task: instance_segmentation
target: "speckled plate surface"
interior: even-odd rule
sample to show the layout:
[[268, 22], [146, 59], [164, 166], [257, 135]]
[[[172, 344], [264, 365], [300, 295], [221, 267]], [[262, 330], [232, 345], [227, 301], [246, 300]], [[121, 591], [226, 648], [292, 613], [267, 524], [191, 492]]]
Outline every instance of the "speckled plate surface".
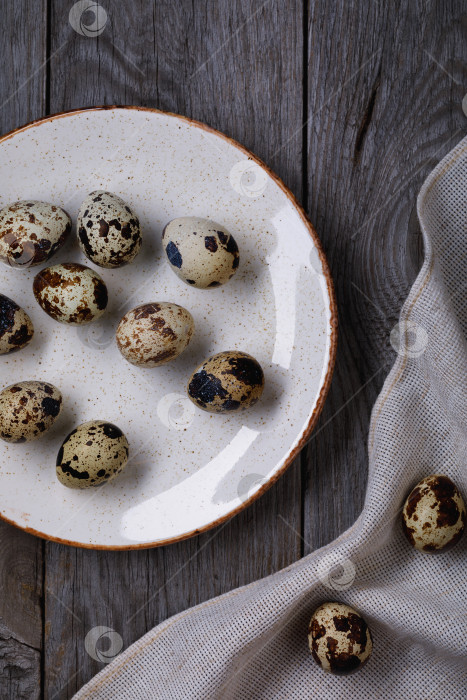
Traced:
[[[132, 265], [116, 270], [98, 269], [108, 287], [111, 302], [103, 319], [79, 329], [54, 322], [39, 308], [32, 294], [32, 278], [42, 266], [21, 270], [0, 266], [0, 292], [12, 297], [31, 315], [36, 331], [31, 345], [16, 354], [0, 357], [1, 387], [20, 380], [35, 379], [53, 383], [62, 391], [65, 409], [51, 431], [34, 443], [0, 445], [0, 513], [4, 519], [41, 536], [79, 546], [130, 549], [176, 541], [212, 527], [249, 504], [280, 476], [307, 440], [323, 404], [330, 382], [336, 350], [336, 311], [329, 272], [315, 232], [289, 191], [273, 173], [239, 144], [201, 124], [179, 116], [140, 108], [97, 108], [50, 117], [13, 132], [0, 140], [0, 170], [3, 174], [0, 206], [27, 197], [61, 205], [75, 221], [80, 204], [90, 190], [111, 190], [129, 203], [140, 217], [144, 239], [141, 252]], [[161, 246], [161, 230], [170, 219], [184, 215], [207, 217], [224, 224], [235, 236], [242, 256], [239, 270], [229, 283], [218, 289], [200, 290], [187, 287], [168, 267]], [[127, 364], [116, 347], [114, 335], [119, 319], [132, 307], [150, 301], [173, 301], [187, 308], [194, 317], [196, 332], [188, 349], [173, 362], [160, 368], [142, 369]], [[102, 487], [83, 491], [68, 490], [55, 479], [55, 459], [63, 437], [78, 424], [91, 419], [104, 419], [119, 425], [130, 441], [130, 461], [123, 475]], [[261, 402], [243, 415], [218, 416], [199, 411], [185, 396], [186, 382], [194, 368], [210, 354], [236, 348], [255, 356], [265, 371], [266, 387]], [[74, 260], [97, 269], [80, 253], [74, 234], [49, 264]]]

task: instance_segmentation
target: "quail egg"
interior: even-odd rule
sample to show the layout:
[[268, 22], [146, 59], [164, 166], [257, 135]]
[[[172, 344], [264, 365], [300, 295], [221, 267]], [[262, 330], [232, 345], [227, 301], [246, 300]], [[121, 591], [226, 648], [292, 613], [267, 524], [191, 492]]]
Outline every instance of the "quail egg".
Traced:
[[193, 217], [181, 217], [173, 220], [166, 225], [162, 235], [163, 246], [172, 269], [183, 281], [192, 286], [202, 289], [216, 287], [226, 283], [235, 273], [239, 265], [239, 251], [236, 241], [226, 228], [211, 220]]
[[456, 544], [464, 532], [466, 520], [466, 507], [461, 494], [456, 486], [446, 475], [431, 475], [421, 480], [410, 493], [404, 505], [402, 513], [402, 522], [403, 530], [410, 544], [417, 549], [424, 552], [438, 552], [448, 549]]
[[22, 381], [11, 385], [3, 389], [0, 393], [0, 438], [8, 442], [25, 442], [41, 437], [43, 433], [50, 429], [60, 413], [62, 406], [62, 396], [59, 390], [51, 384], [40, 381]]
[[138, 217], [122, 199], [113, 193], [102, 191], [94, 191], [85, 198], [79, 210], [77, 222], [79, 244], [86, 257], [97, 265], [106, 268], [116, 268], [132, 262], [140, 250], [142, 239]]
[[123, 356], [132, 364], [147, 367], [155, 367], [166, 363], [174, 359], [184, 351], [190, 341], [194, 331], [194, 322], [190, 313], [184, 308], [174, 303], [164, 302], [154, 302], [145, 304], [137, 307], [128, 312], [121, 320], [116, 331], [116, 338], [118, 347]]
[[42, 201], [28, 200], [14, 203], [0, 210], [0, 260], [6, 263], [16, 267], [37, 265], [50, 259], [59, 248], [63, 245], [71, 230], [71, 220], [67, 213], [59, 207]]
[[357, 611], [348, 605], [336, 602], [326, 602], [316, 609], [309, 624], [308, 635], [309, 648], [315, 661], [325, 670], [338, 674], [347, 674], [359, 669], [368, 659], [372, 652], [372, 639], [370, 631], [365, 621]]
[[211, 413], [219, 413], [232, 412], [244, 410], [252, 406], [258, 401], [262, 394], [264, 386], [264, 375], [260, 364], [252, 357], [245, 353], [237, 351], [225, 351], [212, 356], [196, 369], [189, 380], [188, 389], [188, 396], [197, 406]]
[[43, 269], [35, 276], [33, 284], [34, 295], [41, 308], [52, 318], [60, 322], [75, 325], [88, 323], [100, 317], [105, 311], [108, 301], [108, 292], [105, 284], [99, 275], [88, 267], [75, 263], [63, 263]]
[[32, 339], [34, 332], [33, 324], [27, 313], [12, 300], [4, 295], [0, 294], [0, 355], [18, 351], [27, 345]]
[[101, 484], [117, 476], [124, 468], [128, 460], [129, 446], [127, 439], [121, 430], [112, 423], [100, 420], [91, 420], [80, 425], [69, 434], [63, 442], [58, 453], [56, 463], [56, 474], [59, 481], [68, 488], [81, 489]]

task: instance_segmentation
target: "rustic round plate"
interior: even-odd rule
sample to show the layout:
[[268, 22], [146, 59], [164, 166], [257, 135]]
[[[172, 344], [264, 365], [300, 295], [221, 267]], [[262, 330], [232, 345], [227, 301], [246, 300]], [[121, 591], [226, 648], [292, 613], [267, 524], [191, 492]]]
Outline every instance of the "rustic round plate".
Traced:
[[[113, 107], [84, 110], [49, 117], [8, 134], [0, 140], [1, 206], [19, 199], [42, 199], [62, 206], [75, 221], [80, 203], [88, 192], [101, 188], [118, 194], [133, 207], [141, 220], [144, 243], [134, 264], [117, 270], [99, 270], [109, 289], [109, 308], [101, 321], [79, 328], [56, 323], [34, 302], [31, 282], [39, 267], [19, 270], [0, 265], [0, 291], [16, 300], [32, 317], [36, 333], [31, 345], [18, 353], [0, 357], [1, 387], [20, 380], [46, 380], [61, 389], [66, 407], [52, 430], [34, 443], [0, 445], [0, 513], [5, 520], [43, 537], [83, 547], [132, 549], [174, 542], [217, 525], [253, 501], [282, 474], [308, 438], [323, 405], [330, 382], [336, 351], [336, 308], [328, 268], [315, 231], [291, 193], [268, 168], [236, 142], [206, 126], [183, 117], [150, 109]], [[239, 271], [225, 287], [209, 290], [192, 289], [179, 280], [166, 263], [160, 236], [166, 222], [182, 214], [211, 218], [229, 227], [238, 243], [241, 256]], [[127, 364], [116, 347], [113, 333], [121, 316], [137, 304], [160, 300], [173, 301], [187, 308], [195, 318], [195, 335], [188, 349], [172, 363], [156, 369], [140, 369]], [[78, 492], [65, 488], [55, 478], [55, 459], [63, 437], [77, 424], [92, 419], [104, 419], [119, 425], [130, 441], [130, 460], [123, 475], [102, 487]], [[227, 349], [241, 349], [256, 357], [265, 370], [266, 387], [261, 402], [243, 415], [215, 416], [197, 409], [186, 397], [186, 382], [194, 368], [209, 355]], [[91, 265], [79, 251], [74, 235], [52, 262], [75, 261]]]

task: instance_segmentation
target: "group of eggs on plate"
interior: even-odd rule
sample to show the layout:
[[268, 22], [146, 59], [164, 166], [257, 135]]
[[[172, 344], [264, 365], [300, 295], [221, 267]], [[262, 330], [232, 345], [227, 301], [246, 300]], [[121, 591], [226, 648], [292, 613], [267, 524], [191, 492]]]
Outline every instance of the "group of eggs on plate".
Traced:
[[[456, 545], [465, 530], [466, 516], [466, 507], [460, 491], [450, 478], [444, 475], [432, 475], [423, 479], [412, 489], [402, 508], [402, 529], [411, 545], [420, 552], [437, 553], [445, 551]], [[332, 601], [323, 603], [314, 612], [308, 627], [308, 640], [311, 654], [320, 667], [336, 674], [348, 674], [362, 667], [371, 655], [373, 644], [370, 630], [366, 622], [357, 610], [344, 603]]]
[[[239, 251], [236, 241], [226, 228], [211, 220], [192, 217], [181, 217], [168, 222], [162, 234], [162, 242], [169, 266], [187, 285], [202, 289], [213, 288], [226, 283], [235, 273], [239, 265]], [[194, 333], [194, 321], [189, 311], [176, 303], [155, 300], [128, 311], [119, 322], [116, 332], [116, 343], [123, 357], [133, 365], [149, 368], [157, 367], [175, 359], [186, 349]], [[85, 198], [78, 212], [77, 231], [79, 246], [87, 258], [96, 265], [105, 268], [117, 268], [132, 262], [141, 248], [142, 236], [138, 217], [121, 198], [110, 192], [94, 191]], [[0, 260], [16, 268], [27, 267], [45, 262], [62, 246], [70, 233], [72, 222], [67, 213], [59, 207], [45, 202], [25, 200], [9, 205], [0, 211]], [[72, 489], [100, 485], [120, 473], [128, 461], [129, 447], [126, 437], [118, 427], [104, 420], [91, 420], [75, 428], [65, 439], [57, 456], [56, 473], [60, 482]], [[260, 364], [244, 351], [232, 350], [218, 353], [205, 361], [191, 374], [187, 389], [189, 398], [200, 408], [211, 413], [230, 413], [247, 409], [257, 402], [263, 391], [264, 375]], [[51, 318], [63, 324], [80, 325], [92, 322], [104, 315], [108, 302], [107, 287], [98, 273], [86, 266], [71, 261], [43, 268], [34, 278], [33, 290], [36, 301]], [[8, 442], [25, 442], [42, 436], [54, 423], [62, 408], [62, 395], [56, 387], [46, 382], [29, 380], [14, 383], [0, 391], [0, 438]], [[0, 354], [7, 354], [21, 349], [31, 341], [34, 331], [33, 324], [27, 313], [11, 299], [0, 294]]]

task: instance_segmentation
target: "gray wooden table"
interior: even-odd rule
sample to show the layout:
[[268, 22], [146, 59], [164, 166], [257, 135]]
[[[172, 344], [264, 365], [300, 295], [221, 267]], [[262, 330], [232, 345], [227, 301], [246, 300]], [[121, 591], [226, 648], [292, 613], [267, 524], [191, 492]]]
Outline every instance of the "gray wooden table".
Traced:
[[100, 624], [121, 635], [125, 648], [160, 621], [192, 605], [276, 571], [336, 537], [356, 519], [364, 502], [367, 467], [366, 442], [371, 408], [394, 358], [389, 336], [423, 257], [415, 206], [416, 195], [425, 176], [462, 136], [467, 123], [461, 104], [467, 87], [467, 9], [462, 0], [264, 0], [135, 0], [128, 2], [102, 0], [97, 16], [85, 9], [74, 29], [68, 19], [73, 0], [3, 0], [1, 14], [0, 129], [2, 133], [47, 114], [90, 105], [131, 104], [157, 107], [199, 119], [239, 140], [271, 166], [302, 201], [316, 227], [327, 253], [337, 291], [340, 331], [337, 363], [329, 397], [311, 442], [287, 472], [258, 502], [221, 528], [176, 545], [144, 551], [120, 552], [86, 551], [39, 540], [1, 522], [0, 527], [0, 699], [68, 698], [104, 666], [85, 651], [86, 632]]

